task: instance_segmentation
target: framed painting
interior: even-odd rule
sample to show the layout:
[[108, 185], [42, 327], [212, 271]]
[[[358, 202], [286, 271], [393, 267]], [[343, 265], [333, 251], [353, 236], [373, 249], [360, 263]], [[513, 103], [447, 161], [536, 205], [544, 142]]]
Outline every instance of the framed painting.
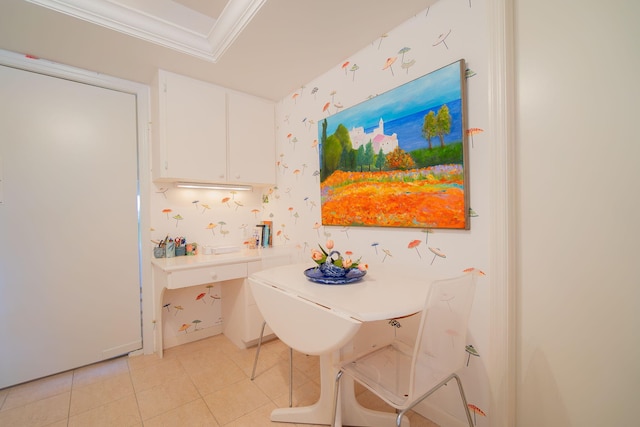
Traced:
[[469, 229], [467, 142], [465, 127], [465, 60], [459, 60], [396, 88], [318, 121], [320, 148], [321, 215], [323, 225], [336, 226], [416, 227], [420, 228]]

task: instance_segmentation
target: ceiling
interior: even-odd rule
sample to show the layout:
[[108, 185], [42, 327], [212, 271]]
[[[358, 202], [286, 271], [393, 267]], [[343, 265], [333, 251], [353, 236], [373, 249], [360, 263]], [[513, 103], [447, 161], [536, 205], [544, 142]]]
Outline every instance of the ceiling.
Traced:
[[[411, 17], [424, 10], [437, 0], [267, 0], [223, 55], [215, 63], [42, 7], [23, 0], [1, 0], [0, 5], [0, 48], [112, 76], [150, 85], [158, 68], [186, 75], [223, 86], [278, 101], [343, 61]], [[226, 0], [177, 0], [176, 2], [216, 20], [226, 4]]]

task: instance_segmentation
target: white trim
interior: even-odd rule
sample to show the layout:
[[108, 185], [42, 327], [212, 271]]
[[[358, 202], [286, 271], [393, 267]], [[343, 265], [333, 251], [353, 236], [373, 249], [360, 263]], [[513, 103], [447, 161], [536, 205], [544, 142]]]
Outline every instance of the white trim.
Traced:
[[151, 3], [144, 4], [144, 10], [141, 2], [132, 0], [25, 0], [31, 3], [132, 36], [209, 61], [216, 63], [267, 0], [229, 0], [217, 20], [206, 16], [179, 4], [166, 0], [155, 0]]
[[150, 92], [149, 87], [141, 84], [44, 60], [30, 59], [22, 55], [0, 49], [0, 64], [20, 69], [78, 82], [88, 84], [132, 94], [136, 96], [137, 115], [139, 192], [140, 198], [140, 232], [142, 304], [142, 333], [143, 349], [145, 354], [151, 354], [154, 350], [153, 311], [153, 289], [151, 275], [151, 253], [142, 249], [146, 247], [143, 243], [151, 240], [149, 215], [151, 187], [149, 153], [150, 148], [148, 126], [150, 119]]
[[490, 315], [490, 351], [488, 363], [489, 386], [491, 391], [490, 415], [492, 427], [515, 427], [516, 391], [516, 318], [515, 314], [516, 302], [516, 265], [515, 206], [514, 137], [513, 40], [513, 0], [487, 0], [487, 27], [489, 31], [489, 112], [491, 131], [493, 139], [491, 158], [491, 185], [492, 211], [490, 238], [491, 270]]

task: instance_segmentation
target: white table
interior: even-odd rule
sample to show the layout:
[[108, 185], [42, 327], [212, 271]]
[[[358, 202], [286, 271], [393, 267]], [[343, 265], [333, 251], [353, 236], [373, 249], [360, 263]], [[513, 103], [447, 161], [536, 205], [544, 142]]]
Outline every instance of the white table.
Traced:
[[[336, 370], [334, 363], [339, 359], [339, 350], [349, 343], [363, 322], [396, 318], [411, 315], [421, 310], [427, 295], [430, 280], [406, 270], [379, 265], [372, 268], [362, 281], [346, 285], [325, 285], [311, 282], [303, 274], [304, 270], [314, 266], [312, 262], [268, 269], [252, 274], [249, 279], [256, 302], [267, 322], [282, 341], [296, 350], [309, 354], [320, 355], [321, 383], [320, 399], [313, 406], [275, 409], [271, 415], [271, 421], [313, 424], [330, 424], [333, 401], [333, 392]], [[394, 414], [378, 412], [364, 408], [356, 401], [352, 381], [343, 381], [341, 389], [342, 424], [356, 426], [370, 426], [393, 425]]]

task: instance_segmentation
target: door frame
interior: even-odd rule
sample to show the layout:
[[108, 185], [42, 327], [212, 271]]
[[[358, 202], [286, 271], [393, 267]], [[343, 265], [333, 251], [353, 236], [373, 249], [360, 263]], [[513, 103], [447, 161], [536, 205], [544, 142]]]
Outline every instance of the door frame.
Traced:
[[516, 339], [517, 335], [516, 262], [517, 245], [515, 203], [515, 127], [514, 52], [513, 45], [514, 35], [513, 18], [514, 0], [487, 0], [486, 7], [488, 47], [489, 110], [490, 130], [493, 143], [491, 147], [491, 206], [490, 247], [491, 280], [490, 303], [490, 348], [488, 364], [488, 374], [491, 397], [490, 402], [491, 425], [498, 427], [516, 426]]
[[[153, 310], [153, 291], [151, 271], [151, 256], [143, 243], [150, 241], [150, 192], [151, 184], [150, 175], [150, 145], [149, 140], [150, 118], [150, 90], [149, 86], [77, 68], [0, 49], [0, 64], [14, 68], [113, 90], [134, 95], [136, 99], [137, 127], [138, 159], [139, 232], [138, 245], [140, 276], [140, 283], [142, 295], [141, 305], [143, 353], [148, 354], [154, 353]], [[140, 349], [132, 354], [141, 353]]]

